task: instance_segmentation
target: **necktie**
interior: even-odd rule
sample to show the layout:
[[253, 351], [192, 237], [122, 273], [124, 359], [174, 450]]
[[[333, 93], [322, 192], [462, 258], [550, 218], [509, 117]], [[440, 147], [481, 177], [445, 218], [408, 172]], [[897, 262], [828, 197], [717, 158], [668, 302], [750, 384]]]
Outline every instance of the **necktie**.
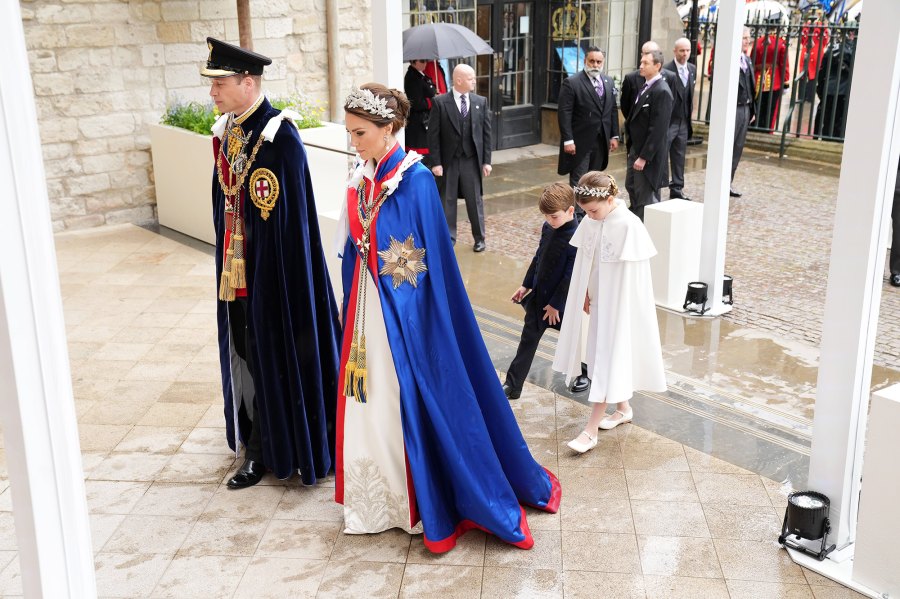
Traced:
[[604, 96], [605, 91], [601, 80], [599, 79], [592, 79], [595, 90], [598, 95], [598, 97], [602, 99]]
[[641, 95], [643, 95], [646, 90], [650, 87], [650, 83], [645, 83], [637, 95], [634, 103], [637, 104], [640, 99]]
[[742, 53], [740, 56], [740, 67], [743, 72], [747, 72], [748, 69], [746, 56]]
[[466, 118], [468, 114], [468, 109], [466, 97], [466, 94], [462, 94], [460, 97], [460, 111], [462, 118]]
[[688, 83], [688, 79], [687, 70], [685, 66], [679, 66], [680, 76], [681, 76], [681, 80], [684, 86], [687, 87]]

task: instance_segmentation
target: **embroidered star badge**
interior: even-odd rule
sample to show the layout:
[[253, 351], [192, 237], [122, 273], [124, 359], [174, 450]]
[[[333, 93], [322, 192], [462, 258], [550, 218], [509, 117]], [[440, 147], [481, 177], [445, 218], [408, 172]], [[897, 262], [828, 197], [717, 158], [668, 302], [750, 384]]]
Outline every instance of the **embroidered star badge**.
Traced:
[[424, 263], [425, 248], [415, 248], [413, 236], [409, 236], [402, 244], [391, 235], [389, 247], [385, 250], [378, 252], [379, 257], [384, 261], [384, 265], [379, 272], [379, 275], [392, 275], [393, 289], [397, 289], [405, 280], [416, 289], [419, 273], [427, 272], [427, 267]]

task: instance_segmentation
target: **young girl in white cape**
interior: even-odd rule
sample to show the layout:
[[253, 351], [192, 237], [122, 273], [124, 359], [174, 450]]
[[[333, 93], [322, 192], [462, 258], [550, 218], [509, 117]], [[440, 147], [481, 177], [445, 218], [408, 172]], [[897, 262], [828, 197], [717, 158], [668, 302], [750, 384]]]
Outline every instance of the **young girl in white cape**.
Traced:
[[[569, 243], [578, 248], [566, 303], [567, 312], [574, 315], [580, 306], [590, 315], [588, 331], [586, 358], [591, 387], [588, 399], [593, 405], [592, 413], [583, 431], [567, 445], [581, 454], [596, 446], [598, 429], [608, 430], [632, 420], [632, 410], [629, 403], [635, 389], [661, 392], [667, 390], [649, 263], [656, 250], [642, 222], [617, 199], [618, 188], [612, 176], [592, 170], [585, 174], [574, 189], [577, 201], [586, 214]], [[553, 369], [565, 374], [567, 382], [581, 373], [582, 326], [579, 318], [563, 319]], [[607, 403], [617, 404], [613, 414], [606, 413]]]

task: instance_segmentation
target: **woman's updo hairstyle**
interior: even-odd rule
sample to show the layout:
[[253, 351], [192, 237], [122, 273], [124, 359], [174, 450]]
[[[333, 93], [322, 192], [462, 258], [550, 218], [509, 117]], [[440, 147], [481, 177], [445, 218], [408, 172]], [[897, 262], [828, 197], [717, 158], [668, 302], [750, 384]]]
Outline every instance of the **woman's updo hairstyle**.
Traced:
[[599, 171], [589, 171], [582, 176], [574, 189], [577, 200], [579, 204], [586, 204], [597, 201], [605, 201], [612, 197], [616, 197], [619, 190], [616, 182], [612, 175], [605, 174]]
[[402, 91], [384, 86], [378, 83], [371, 82], [360, 85], [358, 89], [370, 91], [377, 99], [385, 101], [385, 106], [394, 112], [393, 118], [384, 117], [369, 111], [360, 106], [349, 107], [349, 99], [345, 102], [344, 111], [374, 123], [380, 127], [391, 124], [391, 133], [394, 134], [405, 126], [410, 110], [410, 102]]

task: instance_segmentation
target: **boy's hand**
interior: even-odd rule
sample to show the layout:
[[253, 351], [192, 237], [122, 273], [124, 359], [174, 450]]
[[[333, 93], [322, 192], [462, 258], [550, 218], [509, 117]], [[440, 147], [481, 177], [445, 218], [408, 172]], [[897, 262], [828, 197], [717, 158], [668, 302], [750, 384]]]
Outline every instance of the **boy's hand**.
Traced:
[[524, 296], [531, 290], [521, 285], [516, 291], [510, 298], [512, 302], [516, 303], [520, 303]]
[[583, 307], [583, 311], [587, 314], [589, 315], [590, 313], [590, 299], [589, 295], [586, 294]]
[[557, 325], [560, 321], [560, 312], [549, 304], [544, 307], [544, 311], [543, 320], [547, 320], [549, 325]]

